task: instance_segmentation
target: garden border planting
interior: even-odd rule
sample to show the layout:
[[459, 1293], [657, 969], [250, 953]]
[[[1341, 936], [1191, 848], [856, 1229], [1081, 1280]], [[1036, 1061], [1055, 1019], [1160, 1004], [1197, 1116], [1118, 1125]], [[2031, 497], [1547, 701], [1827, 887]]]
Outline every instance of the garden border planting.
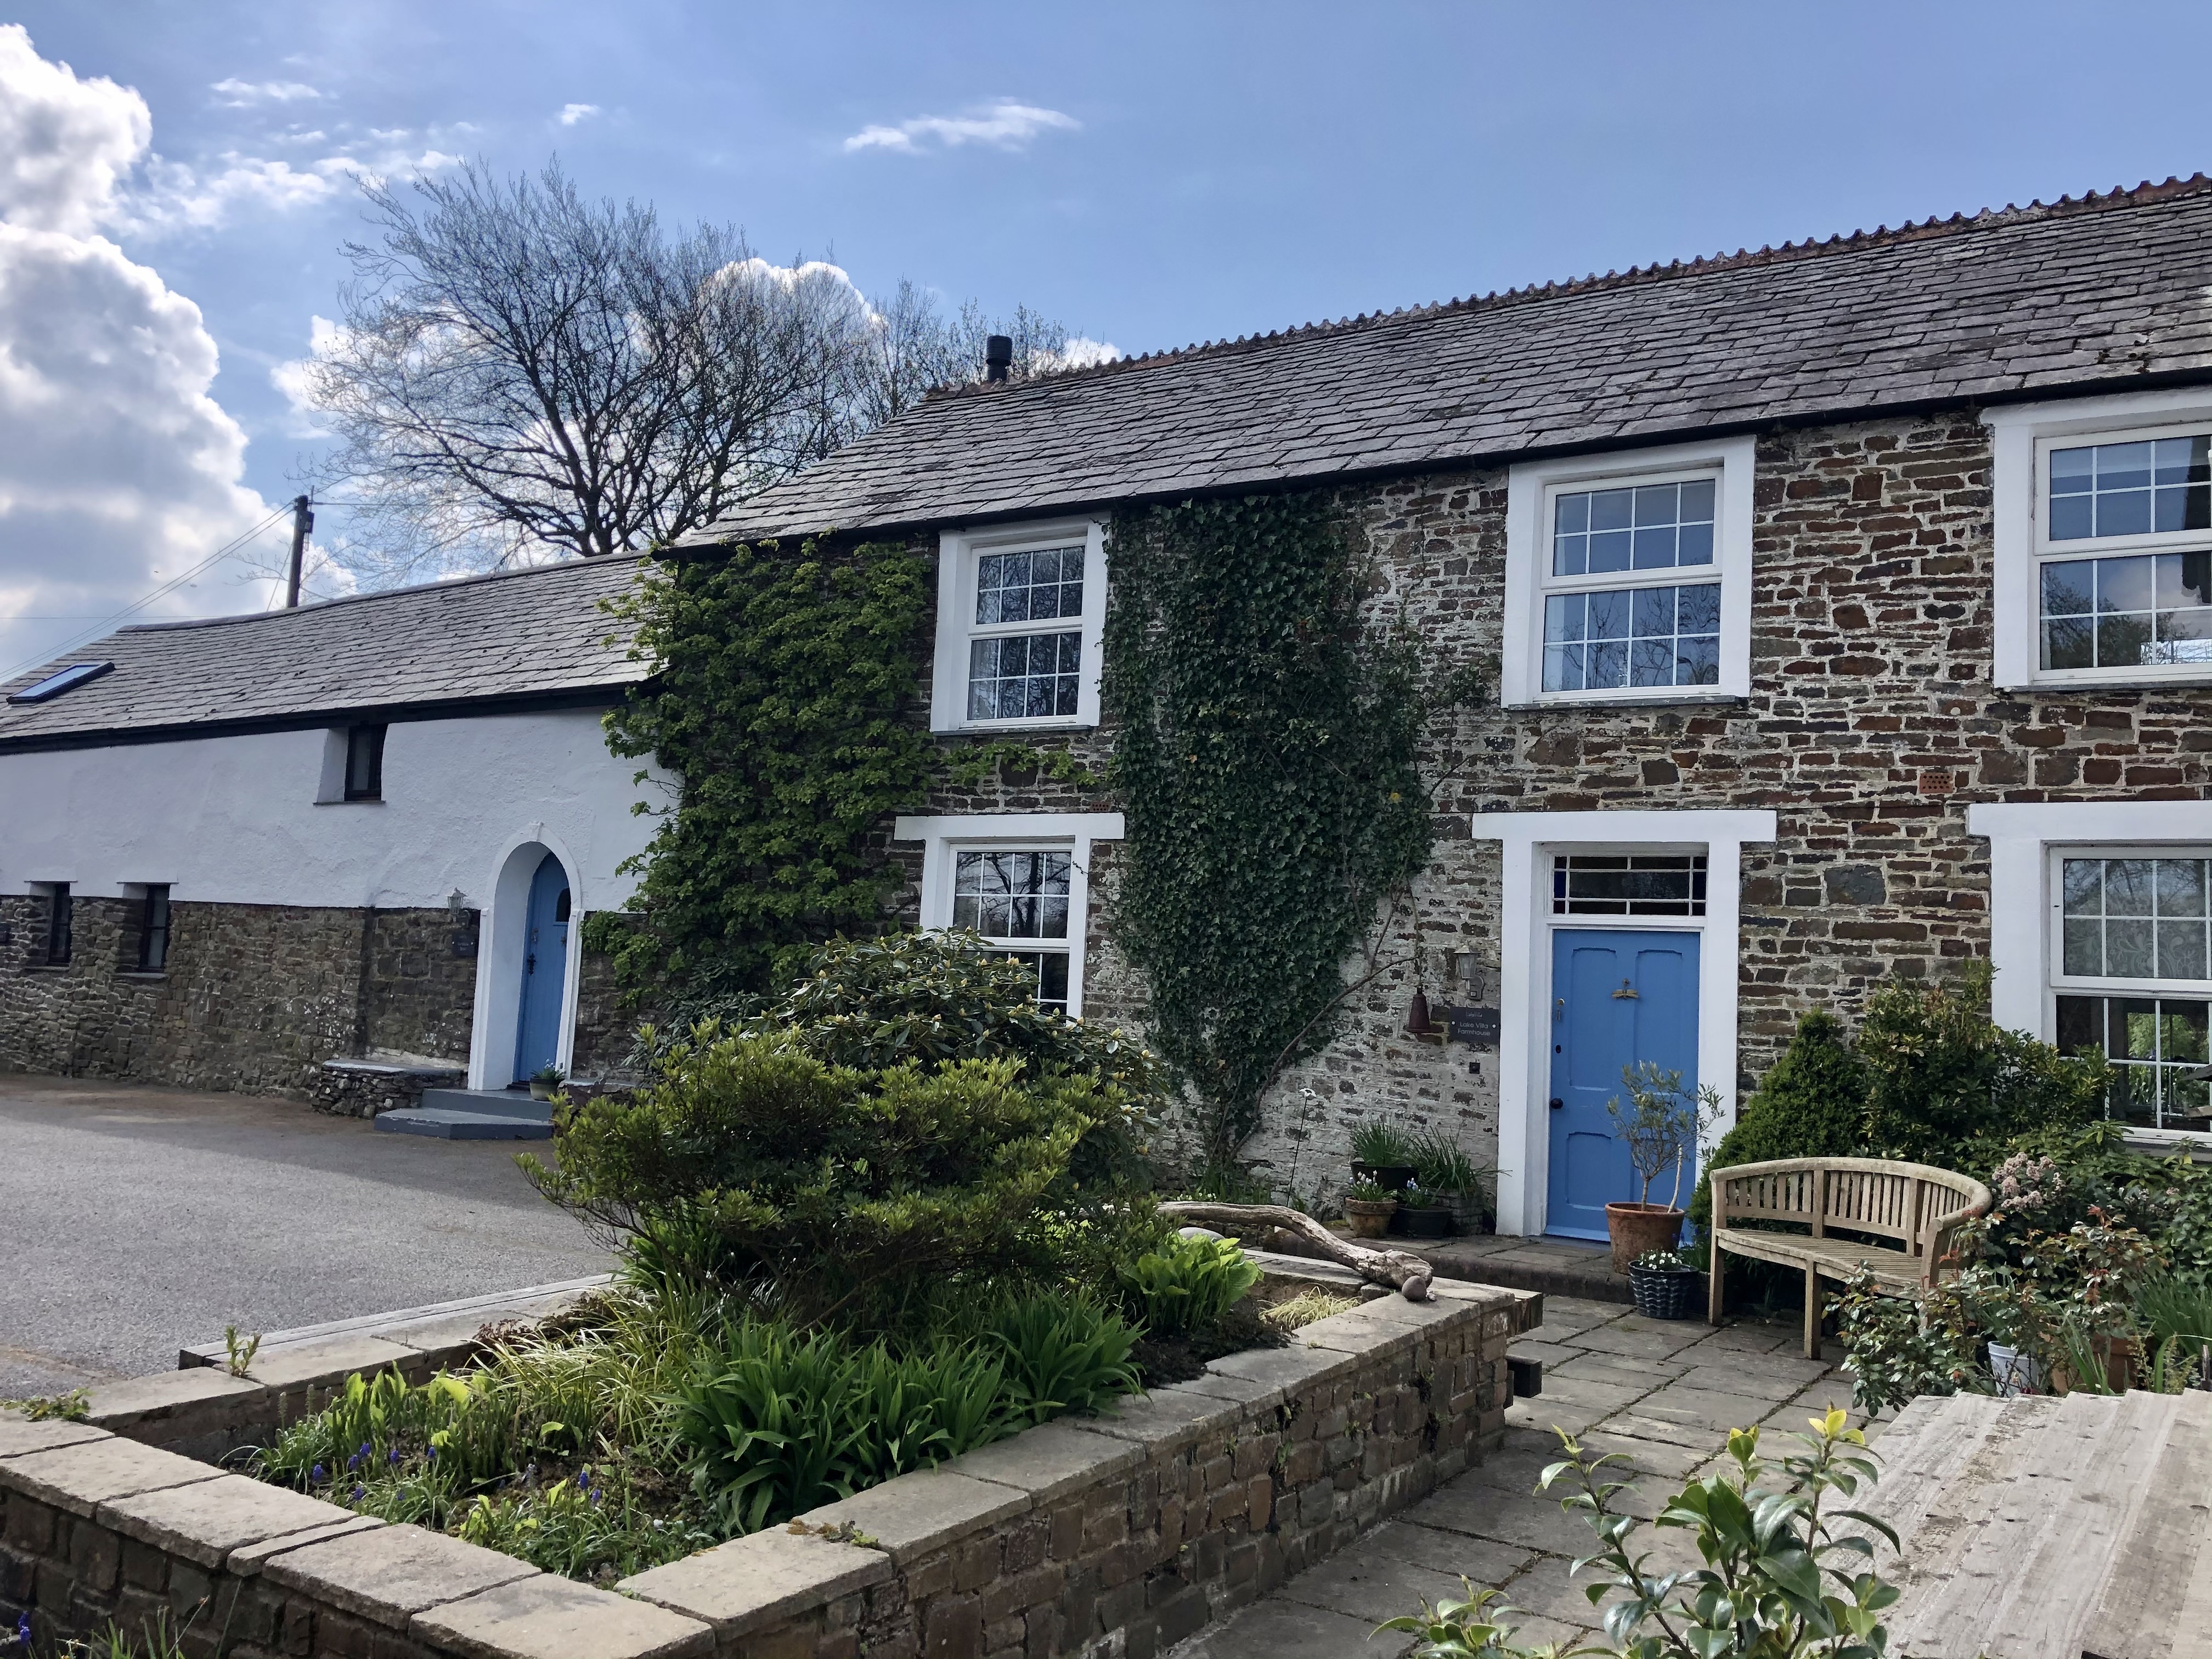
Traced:
[[608, 1593], [422, 1528], [389, 1524], [179, 1455], [165, 1446], [248, 1442], [268, 1416], [296, 1417], [366, 1364], [434, 1370], [441, 1350], [362, 1335], [282, 1350], [239, 1380], [203, 1368], [105, 1390], [101, 1425], [0, 1418], [0, 1619], [30, 1614], [40, 1644], [166, 1616], [191, 1651], [272, 1659], [643, 1659], [743, 1651], [750, 1659], [999, 1659], [1093, 1651], [1142, 1659], [1273, 1588], [1464, 1468], [1501, 1435], [1510, 1389], [1507, 1345], [1541, 1320], [1541, 1298], [1489, 1286], [1446, 1283], [1427, 1304], [1385, 1297], [1298, 1329], [1287, 1347], [1239, 1352], [1103, 1417], [1060, 1419], [629, 1580]]

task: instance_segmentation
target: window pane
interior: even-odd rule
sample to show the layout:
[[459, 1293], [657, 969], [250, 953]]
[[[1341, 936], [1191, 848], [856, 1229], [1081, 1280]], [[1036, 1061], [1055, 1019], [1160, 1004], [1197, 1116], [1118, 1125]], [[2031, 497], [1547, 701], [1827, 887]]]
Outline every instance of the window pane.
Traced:
[[2100, 613], [2148, 612], [2154, 607], [2154, 558], [2147, 556], [2096, 561], [2097, 610]]
[[2042, 610], [2045, 617], [2089, 615], [2094, 609], [2094, 562], [2087, 560], [2045, 564], [2042, 570]]
[[2068, 859], [2062, 861], [2063, 908], [2067, 915], [2100, 915], [2103, 908], [2103, 860]]
[[1719, 586], [1714, 583], [1694, 586], [1637, 588], [1548, 597], [1546, 602], [1544, 690], [1567, 690], [1717, 684]]
[[1680, 532], [1678, 563], [1684, 566], [1711, 564], [1713, 556], [1713, 528], [1711, 523], [1684, 525]]
[[2154, 978], [2154, 924], [2148, 920], [2109, 917], [2106, 922], [2106, 973], [2113, 978]]
[[977, 562], [977, 623], [987, 624], [1078, 617], [1082, 611], [1083, 546], [1077, 546], [981, 556]]
[[1708, 478], [1685, 483], [1680, 485], [1680, 517], [1685, 525], [1699, 521], [1709, 523], [1713, 520], [1716, 485], [1715, 480]]
[[2049, 535], [2054, 540], [2147, 533], [2154, 530], [2165, 533], [2212, 528], [2212, 436], [2192, 437], [2093, 446], [2053, 451], [2049, 459]]
[[1576, 854], [1554, 856], [1553, 908], [1555, 915], [1696, 915], [1705, 914], [1706, 860], [1704, 855], [1626, 855]]
[[2154, 914], [2154, 861], [2148, 860], [2129, 859], [2107, 860], [2105, 868], [2105, 910], [2108, 915], [2147, 916]]
[[2174, 980], [2212, 980], [2212, 861], [2201, 859], [2069, 859], [2062, 860], [2063, 972], [2072, 975]]
[[969, 704], [970, 720], [1023, 719], [1076, 714], [1082, 640], [1080, 633], [1057, 633], [981, 639], [971, 642]]
[[1073, 854], [1062, 852], [960, 852], [956, 858], [953, 926], [970, 927], [993, 939], [1064, 939], [1067, 936]]
[[2103, 976], [2103, 925], [2099, 920], [2068, 917], [2063, 923], [2063, 971], [2069, 976], [2098, 977]]

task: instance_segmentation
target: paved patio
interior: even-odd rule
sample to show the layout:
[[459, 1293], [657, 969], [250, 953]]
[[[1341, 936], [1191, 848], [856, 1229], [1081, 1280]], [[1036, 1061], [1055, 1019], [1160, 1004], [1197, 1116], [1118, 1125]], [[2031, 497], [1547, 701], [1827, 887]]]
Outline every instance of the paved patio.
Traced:
[[[1644, 1490], [1620, 1507], [1649, 1516], [1674, 1483], [1719, 1455], [1728, 1429], [1759, 1422], [1774, 1433], [1799, 1431], [1814, 1410], [1850, 1404], [1849, 1382], [1833, 1370], [1837, 1350], [1818, 1363], [1802, 1358], [1796, 1323], [1739, 1322], [1715, 1331], [1701, 1322], [1653, 1322], [1612, 1303], [1547, 1296], [1545, 1324], [1512, 1350], [1545, 1362], [1542, 1395], [1511, 1406], [1504, 1445], [1483, 1463], [1267, 1597], [1180, 1645], [1174, 1659], [1385, 1659], [1410, 1644], [1395, 1633], [1370, 1639], [1382, 1620], [1417, 1611], [1421, 1601], [1462, 1596], [1462, 1574], [1479, 1586], [1500, 1587], [1524, 1613], [1521, 1638], [1526, 1644], [1595, 1637], [1592, 1607], [1567, 1569], [1594, 1536], [1583, 1521], [1562, 1511], [1557, 1496], [1532, 1493], [1540, 1470], [1559, 1457], [1553, 1425], [1579, 1435], [1595, 1450], [1626, 1453]], [[1658, 1565], [1692, 1565], [1695, 1547], [1686, 1531], [1638, 1534]]]
[[0, 1398], [52, 1391], [174, 1367], [179, 1346], [220, 1339], [227, 1323], [259, 1333], [603, 1273], [608, 1260], [577, 1222], [541, 1199], [512, 1161], [512, 1145], [441, 1141], [374, 1133], [369, 1121], [332, 1117], [291, 1102], [0, 1072]]

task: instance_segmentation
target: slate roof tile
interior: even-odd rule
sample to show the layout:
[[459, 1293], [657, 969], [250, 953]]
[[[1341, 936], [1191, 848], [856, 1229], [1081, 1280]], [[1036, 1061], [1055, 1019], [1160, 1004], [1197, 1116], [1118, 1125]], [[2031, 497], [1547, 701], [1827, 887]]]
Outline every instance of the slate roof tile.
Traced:
[[635, 560], [574, 560], [504, 574], [451, 581], [240, 617], [131, 627], [0, 685], [0, 695], [24, 690], [68, 663], [112, 661], [113, 671], [41, 704], [0, 704], [0, 748], [85, 740], [100, 734], [215, 726], [416, 708], [483, 699], [510, 699], [616, 690], [642, 677], [644, 665], [627, 660], [627, 641], [597, 601], [629, 586], [638, 568]]

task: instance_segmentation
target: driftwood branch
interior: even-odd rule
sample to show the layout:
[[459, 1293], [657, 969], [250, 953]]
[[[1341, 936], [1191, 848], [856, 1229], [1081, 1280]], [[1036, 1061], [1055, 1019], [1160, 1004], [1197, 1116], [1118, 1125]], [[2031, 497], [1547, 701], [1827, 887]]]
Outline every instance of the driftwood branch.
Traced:
[[1184, 1224], [1214, 1226], [1247, 1231], [1270, 1226], [1297, 1234], [1311, 1245], [1317, 1254], [1352, 1270], [1370, 1282], [1395, 1288], [1409, 1302], [1430, 1301], [1433, 1268], [1425, 1260], [1409, 1253], [1368, 1249], [1344, 1239], [1308, 1215], [1283, 1206], [1179, 1201], [1159, 1204], [1160, 1213]]

